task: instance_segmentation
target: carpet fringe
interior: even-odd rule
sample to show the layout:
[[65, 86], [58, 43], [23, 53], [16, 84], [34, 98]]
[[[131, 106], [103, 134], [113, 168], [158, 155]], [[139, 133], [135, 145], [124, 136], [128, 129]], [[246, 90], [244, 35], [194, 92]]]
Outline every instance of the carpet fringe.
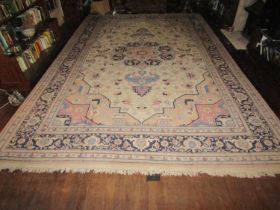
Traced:
[[6, 169], [10, 172], [18, 171], [32, 173], [52, 173], [56, 172], [61, 173], [103, 173], [107, 174], [136, 175], [143, 175], [160, 174], [163, 176], [198, 176], [204, 174], [221, 177], [227, 176], [245, 178], [255, 178], [259, 177], [270, 176], [274, 177], [275, 175], [280, 174], [280, 166], [272, 164], [260, 165], [199, 165], [172, 165], [154, 164], [152, 168], [151, 165], [140, 164], [122, 163], [113, 163], [109, 164], [105, 163], [96, 163], [98, 164], [90, 163], [84, 164], [80, 163], [68, 164], [70, 163], [65, 163], [62, 165], [49, 163], [45, 164], [43, 160], [41, 163], [34, 163], [22, 164], [16, 161], [10, 161], [6, 164], [0, 164], [0, 171]]

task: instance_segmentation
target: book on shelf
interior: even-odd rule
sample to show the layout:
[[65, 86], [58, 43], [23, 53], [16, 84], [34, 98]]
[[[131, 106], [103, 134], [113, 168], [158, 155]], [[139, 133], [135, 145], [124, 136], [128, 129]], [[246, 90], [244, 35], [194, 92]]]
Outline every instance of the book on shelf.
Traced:
[[3, 20], [27, 8], [37, 1], [38, 0], [0, 0], [0, 20]]
[[41, 34], [30, 46], [29, 48], [24, 51], [23, 51], [21, 55], [17, 56], [17, 61], [22, 71], [24, 72], [33, 64], [40, 58], [42, 52], [49, 48], [54, 44], [55, 40], [53, 32], [49, 29], [48, 29]]
[[17, 45], [18, 38], [14, 29], [9, 23], [8, 25], [4, 25], [0, 27], [0, 48], [3, 50], [4, 54], [8, 54], [8, 55], [15, 51], [21, 50], [21, 47], [18, 43]]
[[25, 12], [23, 14], [19, 15], [12, 20], [11, 22], [14, 27], [20, 27], [26, 23], [28, 20], [29, 22], [29, 24], [36, 25], [44, 20], [45, 20], [44, 11], [43, 13], [42, 7], [38, 6], [34, 6], [34, 7], [29, 9]]
[[45, 17], [41, 7], [37, 6], [34, 7], [29, 9], [22, 14], [16, 17], [11, 21], [7, 24], [0, 27], [0, 47], [5, 55], [10, 55], [18, 53], [20, 53], [25, 44], [25, 40], [28, 40], [28, 37], [25, 37], [22, 32], [24, 26], [27, 22], [36, 28], [36, 24], [37, 25], [45, 20]]
[[16, 58], [21, 70], [24, 71], [25, 71], [29, 68], [24, 60], [22, 56], [19, 56]]

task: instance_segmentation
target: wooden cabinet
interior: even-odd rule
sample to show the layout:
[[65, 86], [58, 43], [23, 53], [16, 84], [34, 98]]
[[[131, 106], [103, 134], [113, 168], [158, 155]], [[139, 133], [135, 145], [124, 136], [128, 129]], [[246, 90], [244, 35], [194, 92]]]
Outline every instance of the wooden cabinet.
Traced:
[[22, 72], [18, 65], [17, 61], [15, 59], [11, 58], [6, 62], [1, 60], [0, 67], [0, 87], [5, 89], [16, 88], [24, 89], [25, 90], [29, 88], [29, 86], [28, 82]]

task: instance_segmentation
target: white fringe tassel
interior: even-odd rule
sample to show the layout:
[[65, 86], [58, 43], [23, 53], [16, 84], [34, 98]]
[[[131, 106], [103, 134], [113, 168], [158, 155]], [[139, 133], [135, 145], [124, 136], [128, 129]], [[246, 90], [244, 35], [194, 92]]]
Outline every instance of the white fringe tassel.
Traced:
[[160, 174], [164, 176], [198, 176], [203, 174], [207, 174], [213, 176], [222, 176], [245, 177], [250, 178], [268, 176], [274, 176], [280, 173], [280, 165], [276, 164], [256, 165], [197, 165], [153, 164], [132, 163], [100, 162], [71, 162], [66, 161], [60, 162], [52, 161], [54, 162], [46, 161], [3, 161], [5, 162], [0, 161], [0, 170], [8, 169], [11, 172], [18, 170], [23, 172], [46, 173], [60, 172], [61, 173], [88, 173], [90, 172], [95, 173], [118, 174], [128, 175], [137, 174], [145, 175], [156, 174]]

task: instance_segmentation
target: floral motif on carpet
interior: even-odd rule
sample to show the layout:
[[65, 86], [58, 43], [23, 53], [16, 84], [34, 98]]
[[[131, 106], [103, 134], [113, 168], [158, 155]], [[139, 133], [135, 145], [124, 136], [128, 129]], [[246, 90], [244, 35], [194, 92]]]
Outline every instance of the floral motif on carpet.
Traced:
[[[197, 164], [221, 165], [260, 165], [271, 164], [272, 173], [278, 170], [280, 158], [279, 151], [279, 121], [233, 61], [201, 17], [197, 15], [130, 15], [101, 17], [89, 16], [79, 29], [1, 134], [0, 155], [1, 160], [14, 160], [18, 164], [17, 168], [21, 168], [21, 160], [38, 161], [47, 161], [62, 162], [56, 169], [80, 170], [70, 162], [89, 161], [93, 170], [98, 170], [94, 165], [95, 161], [107, 164], [112, 161], [120, 164], [118, 169], [107, 168], [99, 171], [120, 172], [122, 163], [159, 164], [160, 169], [155, 166], [155, 172], [167, 172], [170, 164], [185, 166]], [[144, 173], [152, 171], [142, 169], [128, 168], [126, 172], [130, 171]], [[183, 168], [178, 174], [188, 174]], [[25, 170], [32, 171], [27, 165]], [[44, 171], [43, 165], [39, 169]], [[259, 173], [266, 173], [260, 169]], [[166, 174], [172, 174], [171, 170]]]

